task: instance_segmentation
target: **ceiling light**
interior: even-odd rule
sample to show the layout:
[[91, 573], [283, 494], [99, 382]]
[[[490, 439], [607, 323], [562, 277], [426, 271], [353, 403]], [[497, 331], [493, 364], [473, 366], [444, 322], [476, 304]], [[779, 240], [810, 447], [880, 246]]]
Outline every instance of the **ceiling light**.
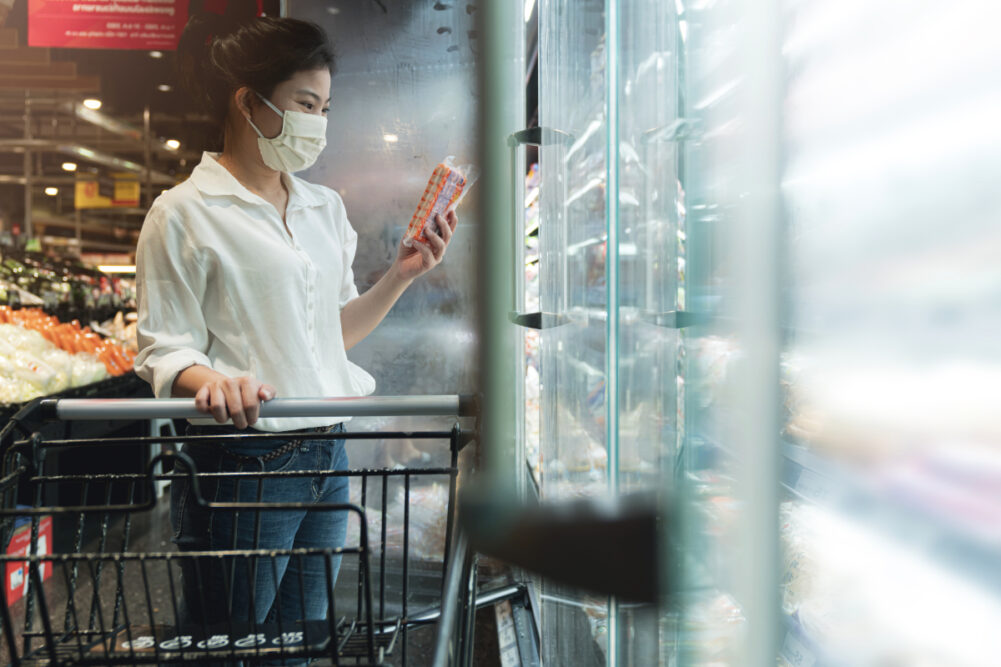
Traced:
[[383, 138], [386, 143], [395, 143], [399, 141], [399, 137], [395, 134], [388, 133], [384, 134]]
[[152, 58], [157, 59], [163, 58], [164, 55], [163, 52], [156, 50], [149, 52], [149, 56]]
[[136, 271], [136, 265], [99, 265], [98, 270], [104, 273], [113, 274], [134, 274]]
[[84, 106], [89, 109], [93, 110], [97, 110], [101, 108], [102, 104], [101, 100], [94, 98], [88, 98], [83, 101]]
[[161, 92], [169, 92], [173, 89], [172, 88], [169, 84], [159, 84], [156, 89], [160, 91]]
[[169, 139], [165, 141], [165, 145], [171, 150], [175, 150], [179, 149], [181, 145], [179, 141], [175, 139]]
[[46, 187], [44, 191], [46, 195], [53, 196], [57, 195], [58, 193], [58, 188], [49, 186], [51, 187]]
[[340, 9], [336, 7], [327, 7], [327, 12], [332, 15], [337, 15], [340, 13]]
[[61, 164], [63, 171], [73, 172], [77, 170], [77, 164], [73, 162], [65, 162]]

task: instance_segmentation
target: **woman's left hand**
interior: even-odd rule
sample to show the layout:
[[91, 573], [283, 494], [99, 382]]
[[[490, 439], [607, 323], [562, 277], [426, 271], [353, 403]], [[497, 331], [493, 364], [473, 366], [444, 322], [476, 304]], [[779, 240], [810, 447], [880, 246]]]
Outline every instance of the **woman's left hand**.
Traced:
[[449, 211], [446, 216], [437, 215], [435, 219], [437, 226], [438, 233], [431, 232], [425, 227], [424, 236], [428, 242], [424, 243], [416, 238], [411, 247], [406, 247], [401, 242], [395, 263], [398, 276], [404, 280], [410, 281], [425, 273], [439, 264], [442, 260], [453, 235], [458, 220], [455, 211]]

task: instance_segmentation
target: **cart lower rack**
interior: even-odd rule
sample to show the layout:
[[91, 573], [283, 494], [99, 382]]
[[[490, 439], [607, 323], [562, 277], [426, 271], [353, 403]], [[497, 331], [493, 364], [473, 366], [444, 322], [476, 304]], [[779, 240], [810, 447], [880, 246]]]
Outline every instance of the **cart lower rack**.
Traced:
[[[390, 654], [407, 663], [407, 631], [423, 621], [411, 618], [414, 601], [440, 599], [445, 576], [444, 564], [451, 547], [459, 450], [472, 439], [456, 422], [452, 429], [406, 432], [236, 434], [81, 440], [46, 440], [41, 435], [44, 419], [131, 419], [192, 417], [192, 400], [71, 400], [36, 402], [18, 413], [0, 435], [0, 541], [6, 547], [14, 534], [30, 533], [26, 551], [0, 556], [0, 573], [17, 584], [14, 591], [6, 584], [0, 604], [1, 665], [171, 664], [183, 661], [204, 664], [306, 664], [310, 658], [324, 658], [335, 664], [382, 664]], [[456, 417], [471, 415], [473, 402], [457, 396], [330, 400], [283, 399], [263, 405], [262, 416], [432, 415]], [[395, 438], [448, 441], [448, 465], [432, 468], [348, 469], [324, 463], [320, 452], [336, 449], [335, 440], [385, 440]], [[51, 468], [50, 453], [70, 448], [99, 453], [123, 446], [163, 448], [142, 471], [87, 476]], [[161, 483], [170, 481], [172, 494], [182, 494], [193, 516], [194, 534], [212, 535], [213, 543], [185, 542], [183, 520], [173, 516], [168, 527], [178, 547], [159, 540], [155, 526], [164, 524], [165, 505], [156, 495]], [[429, 492], [445, 506], [438, 540], [418, 549], [411, 543], [417, 526], [410, 512], [414, 495]], [[271, 531], [293, 520], [342, 527], [329, 544], [273, 544]], [[220, 452], [220, 466], [199, 470], [205, 452]], [[230, 454], [248, 447], [280, 452], [277, 457]], [[321, 465], [299, 466], [294, 461], [315, 456]], [[319, 490], [336, 487], [342, 491], [329, 497]]]

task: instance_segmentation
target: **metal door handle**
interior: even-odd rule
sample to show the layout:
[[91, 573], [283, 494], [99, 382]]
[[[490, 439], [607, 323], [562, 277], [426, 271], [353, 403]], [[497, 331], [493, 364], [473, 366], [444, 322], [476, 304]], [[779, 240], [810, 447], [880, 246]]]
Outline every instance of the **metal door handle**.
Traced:
[[[516, 265], [512, 277], [513, 282], [512, 297], [512, 309], [509, 314], [509, 320], [516, 325], [537, 329], [549, 328], [557, 324], [544, 325], [543, 322], [551, 322], [550, 317], [559, 319], [559, 316], [553, 315], [543, 317], [543, 313], [528, 313], [520, 311], [520, 302], [521, 282], [519, 278], [520, 272], [524, 271], [524, 263], [521, 250], [524, 239], [523, 231], [518, 224], [518, 202], [512, 209], [512, 218], [511, 223], [513, 243], [513, 258]], [[555, 129], [536, 126], [515, 132], [508, 136], [507, 143], [510, 149], [511, 183], [512, 188], [516, 187], [518, 177], [516, 156], [518, 147], [522, 145], [542, 146], [547, 145], [571, 145], [574, 139], [571, 134]]]

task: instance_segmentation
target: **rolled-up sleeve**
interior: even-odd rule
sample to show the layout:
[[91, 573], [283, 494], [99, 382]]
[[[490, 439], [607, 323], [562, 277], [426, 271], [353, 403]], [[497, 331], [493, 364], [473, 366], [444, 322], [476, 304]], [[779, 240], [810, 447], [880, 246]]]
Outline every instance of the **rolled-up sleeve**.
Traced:
[[201, 304], [205, 292], [206, 274], [178, 221], [171, 219], [168, 211], [154, 204], [147, 215], [138, 241], [136, 275], [138, 310], [137, 334], [139, 351], [135, 366], [137, 374], [151, 385], [157, 398], [170, 398], [175, 377], [183, 370], [196, 364], [212, 367], [207, 355], [209, 336]]

